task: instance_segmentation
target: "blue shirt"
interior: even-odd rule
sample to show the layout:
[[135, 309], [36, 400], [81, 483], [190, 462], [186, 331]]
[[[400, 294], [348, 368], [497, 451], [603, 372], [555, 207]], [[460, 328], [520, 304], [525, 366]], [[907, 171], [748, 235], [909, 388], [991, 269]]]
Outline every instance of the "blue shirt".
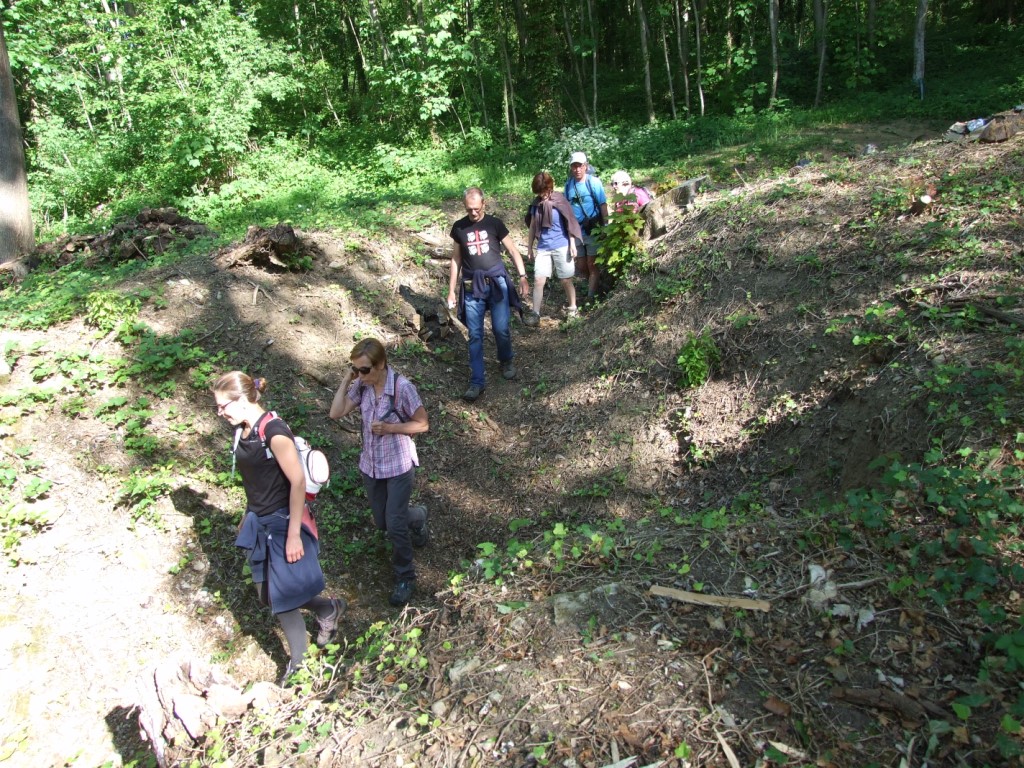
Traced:
[[572, 176], [567, 180], [564, 191], [565, 196], [572, 206], [577, 219], [581, 223], [587, 218], [600, 217], [600, 205], [608, 203], [601, 181], [595, 176], [587, 175], [583, 182], [577, 182]]
[[568, 246], [568, 239], [565, 233], [565, 226], [562, 216], [555, 206], [551, 208], [551, 227], [541, 230], [537, 240], [537, 250], [554, 250]]

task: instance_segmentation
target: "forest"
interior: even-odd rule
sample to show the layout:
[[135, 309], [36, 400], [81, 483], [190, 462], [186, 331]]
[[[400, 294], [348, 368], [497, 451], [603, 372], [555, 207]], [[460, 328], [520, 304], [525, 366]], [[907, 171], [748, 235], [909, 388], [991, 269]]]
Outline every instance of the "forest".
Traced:
[[[781, 134], [812, 107], [822, 121], [871, 116], [943, 116], [964, 102], [980, 113], [1009, 107], [1015, 85], [998, 53], [1020, 51], [1017, 0], [657, 0], [580, 0], [558, 6], [517, 0], [498, 2], [415, 0], [297, 0], [291, 4], [222, 2], [6, 0], [0, 8], [17, 110], [5, 88], [5, 126], [21, 123], [34, 225], [43, 239], [145, 205], [174, 203], [216, 226], [231, 226], [231, 212], [286, 185], [297, 193], [295, 219], [326, 223], [342, 209], [396, 184], [428, 197], [459, 188], [446, 182], [467, 166], [479, 166], [469, 181], [500, 184], [509, 167], [563, 167], [569, 152], [583, 145], [599, 164], [648, 168], [731, 140], [755, 126]], [[328, 201], [309, 191], [330, 189]]]

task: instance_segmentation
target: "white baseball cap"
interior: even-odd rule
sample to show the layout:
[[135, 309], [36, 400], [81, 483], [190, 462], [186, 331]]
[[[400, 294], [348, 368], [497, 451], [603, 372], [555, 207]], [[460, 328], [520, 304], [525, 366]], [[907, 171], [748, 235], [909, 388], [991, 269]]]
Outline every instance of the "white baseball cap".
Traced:
[[611, 183], [614, 185], [619, 183], [623, 183], [628, 186], [632, 186], [632, 181], [630, 176], [625, 170], [618, 170], [611, 176]]
[[570, 165], [578, 163], [581, 164], [587, 164], [587, 156], [582, 152], [574, 152], [571, 156], [570, 161]]

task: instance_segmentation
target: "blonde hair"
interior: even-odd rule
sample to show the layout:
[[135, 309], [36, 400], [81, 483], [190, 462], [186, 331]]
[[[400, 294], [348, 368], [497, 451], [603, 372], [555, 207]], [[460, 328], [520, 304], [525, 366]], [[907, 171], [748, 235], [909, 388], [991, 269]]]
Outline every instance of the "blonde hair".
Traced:
[[227, 394], [233, 401], [244, 397], [251, 403], [255, 403], [259, 400], [261, 393], [267, 390], [267, 383], [265, 378], [253, 378], [241, 371], [231, 371], [220, 376], [211, 387], [211, 392]]
[[381, 342], [374, 338], [365, 338], [357, 342], [352, 349], [349, 357], [350, 361], [362, 356], [367, 357], [373, 366], [379, 367], [381, 363], [387, 364], [387, 355], [386, 350]]

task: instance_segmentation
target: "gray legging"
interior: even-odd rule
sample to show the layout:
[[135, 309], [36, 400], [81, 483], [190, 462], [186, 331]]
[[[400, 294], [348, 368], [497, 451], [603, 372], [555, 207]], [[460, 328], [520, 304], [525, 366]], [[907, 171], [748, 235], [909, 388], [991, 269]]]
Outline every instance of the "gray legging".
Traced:
[[[326, 619], [333, 614], [334, 606], [331, 600], [317, 595], [300, 607], [292, 610], [276, 614], [284, 632], [290, 657], [290, 668], [295, 669], [301, 664], [308, 646], [308, 636], [304, 618], [301, 613], [302, 608], [312, 611], [320, 618]], [[265, 601], [264, 582], [254, 583], [261, 597]]]
[[409, 527], [409, 505], [415, 474], [415, 466], [404, 474], [384, 479], [374, 479], [362, 472], [364, 486], [370, 505], [376, 527], [385, 532], [392, 545], [392, 562], [396, 577], [399, 580], [416, 578]]

